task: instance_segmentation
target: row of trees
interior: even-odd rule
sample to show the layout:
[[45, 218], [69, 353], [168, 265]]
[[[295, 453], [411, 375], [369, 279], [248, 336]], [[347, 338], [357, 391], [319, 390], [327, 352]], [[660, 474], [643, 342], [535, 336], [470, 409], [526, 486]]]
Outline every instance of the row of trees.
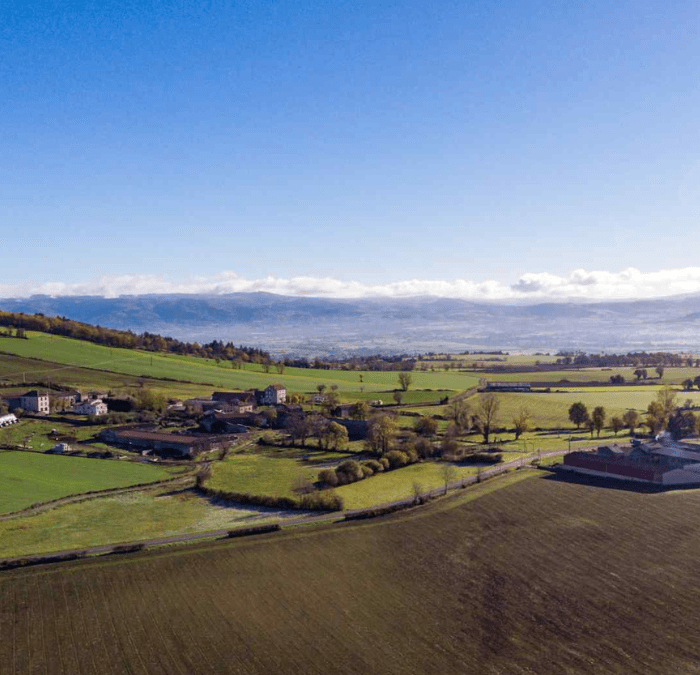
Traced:
[[287, 366], [301, 368], [311, 368], [321, 370], [399, 371], [410, 371], [414, 369], [416, 362], [414, 356], [405, 354], [397, 355], [385, 355], [377, 354], [370, 356], [363, 356], [317, 358], [311, 360], [305, 357], [298, 358], [288, 357], [284, 358], [282, 362]]
[[630, 352], [626, 354], [589, 354], [582, 352], [560, 352], [556, 361], [557, 365], [569, 365], [577, 367], [615, 367], [654, 368], [659, 366], [674, 367], [700, 367], [700, 359], [687, 355], [665, 352], [653, 352], [649, 353], [643, 352]]
[[17, 337], [25, 337], [27, 330], [31, 330], [69, 337], [117, 348], [139, 349], [157, 352], [167, 352], [211, 358], [216, 358], [244, 362], [273, 363], [268, 352], [253, 347], [235, 346], [230, 342], [225, 343], [215, 340], [206, 344], [191, 343], [146, 332], [137, 335], [131, 331], [123, 331], [96, 326], [68, 319], [64, 317], [48, 317], [40, 313], [31, 315], [27, 314], [0, 311], [0, 325], [15, 331]]
[[[700, 433], [700, 419], [689, 409], [689, 405], [682, 406], [677, 405], [676, 393], [669, 385], [659, 390], [655, 399], [649, 403], [643, 420], [638, 412], [632, 409], [628, 410], [621, 416], [613, 416], [610, 420], [610, 427], [616, 435], [623, 428], [629, 429], [629, 434], [633, 435], [638, 427], [643, 424], [648, 428], [650, 434], [654, 435], [667, 429], [676, 438], [680, 438], [694, 434]], [[579, 401], [571, 405], [568, 412], [569, 419], [579, 429], [583, 426], [587, 426], [591, 431], [596, 430], [598, 437], [605, 424], [607, 415], [604, 407], [597, 405], [590, 414], [584, 403]], [[692, 405], [692, 401], [687, 402]]]
[[285, 429], [292, 444], [305, 446], [309, 438], [316, 438], [318, 447], [325, 450], [338, 450], [344, 448], [347, 444], [349, 439], [347, 429], [342, 425], [318, 415], [309, 416], [302, 414], [289, 416], [286, 423]]

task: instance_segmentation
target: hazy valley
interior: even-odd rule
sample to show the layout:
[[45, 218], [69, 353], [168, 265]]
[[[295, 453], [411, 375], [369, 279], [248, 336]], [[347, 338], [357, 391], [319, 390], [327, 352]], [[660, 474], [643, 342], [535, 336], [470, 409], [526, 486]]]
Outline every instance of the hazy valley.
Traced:
[[433, 297], [382, 299], [336, 299], [292, 297], [262, 293], [242, 293], [223, 295], [153, 295], [107, 298], [88, 296], [64, 297], [33, 296], [29, 298], [0, 300], [0, 308], [8, 311], [56, 315], [117, 329], [155, 332], [186, 340], [204, 342], [217, 339], [255, 345], [278, 355], [322, 356], [343, 353], [387, 353], [476, 350], [519, 350], [553, 352], [563, 349], [579, 349], [588, 351], [675, 350], [694, 348], [700, 312], [700, 296], [694, 295], [648, 300], [595, 303], [571, 302], [532, 304], [480, 303]]

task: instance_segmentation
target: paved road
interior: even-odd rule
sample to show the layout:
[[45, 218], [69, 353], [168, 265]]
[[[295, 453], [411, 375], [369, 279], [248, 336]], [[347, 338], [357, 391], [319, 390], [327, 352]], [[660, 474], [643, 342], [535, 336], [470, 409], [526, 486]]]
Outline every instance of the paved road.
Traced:
[[[142, 541], [123, 542], [82, 549], [64, 551], [38, 556], [24, 556], [4, 560], [0, 562], [11, 562], [30, 559], [35, 557], [47, 562], [64, 558], [71, 555], [98, 555], [111, 553], [116, 546], [137, 546], [150, 547], [178, 543], [226, 538], [233, 528], [201, 533], [184, 534]], [[284, 528], [305, 524], [343, 521], [346, 515], [351, 516], [380, 509], [410, 505], [414, 503], [414, 496], [404, 499], [354, 511], [336, 512], [311, 515], [290, 516], [281, 523]], [[448, 491], [474, 484], [482, 480], [528, 464], [539, 457], [544, 458], [562, 455], [565, 451], [559, 450], [534, 454], [511, 461], [499, 464], [481, 471], [480, 476], [474, 475], [449, 483], [447, 487]], [[446, 494], [445, 488], [441, 487], [422, 493], [422, 498], [432, 498]]]

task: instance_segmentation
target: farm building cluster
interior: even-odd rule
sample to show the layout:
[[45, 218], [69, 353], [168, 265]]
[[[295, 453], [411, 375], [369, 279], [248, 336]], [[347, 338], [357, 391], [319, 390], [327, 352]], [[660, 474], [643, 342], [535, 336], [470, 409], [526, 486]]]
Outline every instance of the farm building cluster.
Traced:
[[53, 410], [59, 408], [65, 412], [87, 415], [102, 415], [108, 413], [108, 406], [96, 392], [85, 395], [76, 390], [67, 391], [39, 390], [34, 389], [18, 396], [3, 397], [10, 411], [20, 409], [26, 412], [42, 415], [49, 414]]
[[700, 446], [675, 441], [665, 434], [647, 443], [633, 438], [629, 446], [608, 445], [599, 447], [596, 453], [582, 452], [572, 452], [564, 456], [564, 461], [561, 470], [587, 475], [661, 486], [681, 486], [700, 485]]

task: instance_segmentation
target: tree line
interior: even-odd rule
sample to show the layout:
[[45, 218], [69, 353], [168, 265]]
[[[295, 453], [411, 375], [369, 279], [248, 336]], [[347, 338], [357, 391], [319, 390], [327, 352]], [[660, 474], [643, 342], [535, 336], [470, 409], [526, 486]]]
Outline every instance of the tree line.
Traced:
[[677, 367], [700, 367], [700, 359], [688, 355], [666, 352], [629, 352], [625, 354], [588, 354], [584, 352], [558, 352], [556, 364], [561, 365], [579, 367], [617, 367], [654, 368], [658, 366]]
[[270, 354], [266, 351], [253, 347], [243, 346], [235, 346], [232, 342], [214, 341], [204, 344], [186, 342], [169, 337], [147, 332], [137, 334], [131, 331], [125, 331], [97, 326], [61, 317], [48, 317], [41, 313], [31, 315], [22, 313], [0, 311], [0, 326], [4, 326], [10, 331], [14, 331], [15, 337], [26, 337], [26, 330], [37, 331], [86, 341], [115, 348], [136, 349], [157, 352], [164, 352], [235, 361], [255, 362], [260, 363], [271, 362]]
[[[689, 399], [682, 405], [677, 404], [676, 393], [669, 385], [659, 390], [654, 400], [650, 402], [643, 416], [636, 410], [629, 409], [621, 415], [612, 416], [609, 421], [609, 426], [616, 435], [624, 428], [628, 429], [630, 435], [634, 435], [637, 428], [643, 425], [647, 427], [651, 436], [667, 430], [676, 440], [700, 433], [700, 417], [692, 413], [693, 402]], [[583, 426], [599, 436], [606, 423], [607, 413], [603, 406], [597, 406], [590, 412], [585, 404], [579, 401], [572, 404], [568, 411], [569, 420], [579, 429]]]

